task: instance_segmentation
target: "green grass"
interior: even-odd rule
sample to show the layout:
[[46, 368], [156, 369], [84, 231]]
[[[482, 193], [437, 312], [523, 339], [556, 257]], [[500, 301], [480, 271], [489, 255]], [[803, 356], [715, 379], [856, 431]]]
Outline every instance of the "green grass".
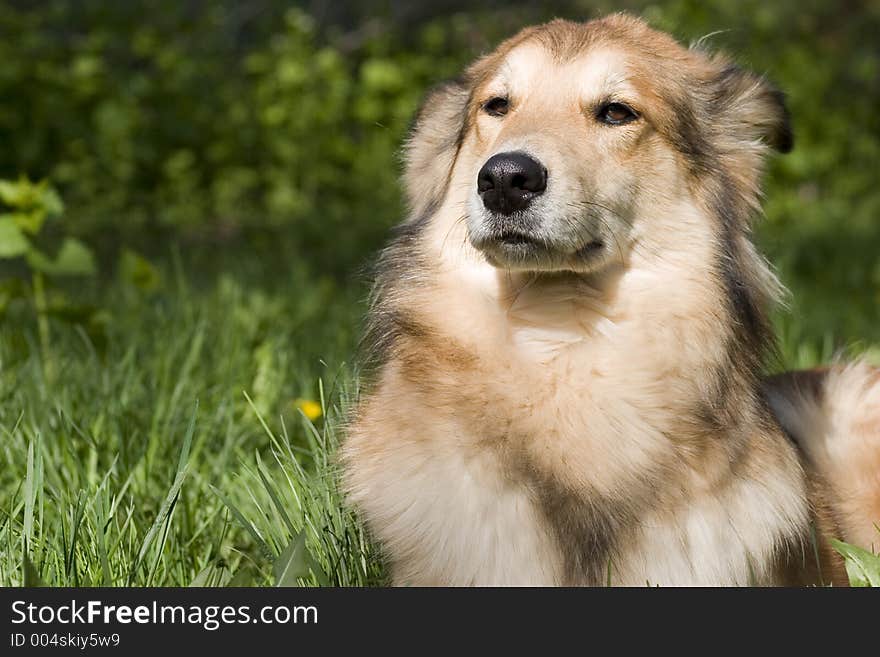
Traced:
[[[259, 260], [253, 257], [231, 270], [223, 257], [211, 272], [193, 264], [167, 267], [169, 281], [150, 297], [121, 282], [87, 285], [72, 296], [103, 308], [97, 319], [84, 326], [54, 321], [51, 327], [50, 352], [43, 355], [31, 309], [24, 305], [11, 308], [3, 320], [0, 351], [0, 585], [264, 585], [287, 584], [371, 585], [384, 582], [381, 560], [350, 512], [344, 509], [336, 483], [334, 457], [345, 407], [356, 390], [350, 362], [363, 309], [363, 290], [321, 280], [291, 265], [265, 266], [259, 276], [246, 269]], [[808, 332], [804, 318], [781, 312], [777, 319], [784, 367], [808, 366], [828, 360], [841, 345], [829, 335]], [[312, 423], [294, 405], [298, 398], [319, 401], [323, 414]], [[817, 312], [829, 312], [827, 302]]]
[[[296, 583], [362, 585], [380, 582], [383, 575], [374, 551], [340, 500], [333, 459], [342, 409], [353, 387], [347, 362], [360, 313], [356, 295], [302, 275], [284, 278], [283, 285], [245, 285], [227, 274], [201, 292], [191, 292], [183, 276], [152, 299], [144, 299], [118, 283], [99, 293], [107, 310], [103, 334], [60, 323], [52, 325], [50, 381], [27, 308], [14, 309], [5, 319], [0, 345], [0, 585], [267, 585]], [[320, 401], [324, 413], [312, 423], [293, 404], [297, 398]]]

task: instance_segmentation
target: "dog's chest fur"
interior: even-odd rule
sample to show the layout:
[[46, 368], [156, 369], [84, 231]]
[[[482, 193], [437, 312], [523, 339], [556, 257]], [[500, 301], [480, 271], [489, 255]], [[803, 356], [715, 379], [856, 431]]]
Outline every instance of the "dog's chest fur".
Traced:
[[[461, 459], [449, 452], [413, 453], [406, 449], [386, 454], [384, 465], [388, 480], [359, 501], [368, 514], [375, 511], [371, 525], [394, 556], [391, 565], [395, 585], [557, 585], [561, 584], [616, 585], [740, 585], [776, 583], [771, 569], [778, 552], [783, 549], [785, 536], [799, 521], [796, 510], [793, 517], [771, 517], [783, 506], [800, 507], [789, 491], [780, 490], [788, 499], [773, 498], [763, 482], [750, 482], [717, 496], [684, 503], [674, 511], [658, 510], [639, 520], [637, 527], [625, 532], [613, 554], [594, 566], [590, 578], [568, 572], [556, 534], [531, 490], [508, 481], [495, 463]], [[755, 517], [755, 508], [762, 508], [769, 517]]]
[[[805, 528], [807, 512], [795, 455], [756, 440], [744, 454], [759, 451], [764, 463], [759, 471], [741, 454], [734, 474], [720, 436], [701, 436], [699, 441], [682, 433], [693, 430], [680, 420], [692, 411], [687, 404], [700, 384], [698, 356], [709, 350], [691, 316], [688, 344], [675, 337], [679, 326], [652, 323], [651, 313], [633, 313], [586, 288], [574, 288], [568, 282], [519, 289], [518, 294], [495, 306], [473, 295], [470, 306], [459, 298], [456, 312], [432, 318], [430, 336], [414, 336], [413, 357], [402, 356], [385, 367], [377, 389], [354, 424], [346, 448], [349, 493], [390, 556], [396, 584], [604, 584], [740, 584], [772, 582], [774, 555]], [[638, 304], [640, 291], [653, 285], [635, 272], [617, 282], [621, 294]], [[478, 336], [462, 343], [455, 335]]]

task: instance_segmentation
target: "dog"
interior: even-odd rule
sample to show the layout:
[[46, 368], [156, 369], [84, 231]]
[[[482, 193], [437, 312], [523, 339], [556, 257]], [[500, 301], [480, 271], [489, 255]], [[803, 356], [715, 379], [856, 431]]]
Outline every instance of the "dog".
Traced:
[[846, 573], [829, 540], [836, 537], [869, 548], [880, 541], [873, 523], [880, 521], [880, 374], [862, 362], [765, 378], [764, 371], [774, 340], [767, 316], [782, 288], [749, 236], [759, 205], [761, 168], [770, 149], [786, 153], [794, 143], [783, 95], [766, 80], [698, 47], [687, 48], [635, 17], [619, 14], [584, 23], [559, 20], [524, 30], [427, 95], [405, 149], [404, 184], [410, 213], [380, 257], [365, 333], [365, 391], [354, 407], [341, 453], [344, 490], [386, 556], [394, 585], [846, 585]]

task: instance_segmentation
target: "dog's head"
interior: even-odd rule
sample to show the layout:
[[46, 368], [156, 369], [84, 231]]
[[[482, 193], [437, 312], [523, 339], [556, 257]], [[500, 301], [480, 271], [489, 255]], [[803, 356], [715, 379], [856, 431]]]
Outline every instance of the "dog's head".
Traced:
[[733, 194], [746, 205], [755, 204], [760, 166], [768, 145], [784, 152], [791, 148], [792, 139], [782, 95], [761, 78], [696, 49], [687, 49], [633, 17], [616, 15], [583, 24], [560, 21], [525, 30], [473, 64], [459, 80], [436, 89], [425, 101], [407, 150], [406, 188], [414, 214], [425, 215], [450, 200], [465, 217], [469, 241], [494, 266], [531, 271], [594, 271], [621, 255], [649, 228], [653, 211], [710, 184], [719, 194]]

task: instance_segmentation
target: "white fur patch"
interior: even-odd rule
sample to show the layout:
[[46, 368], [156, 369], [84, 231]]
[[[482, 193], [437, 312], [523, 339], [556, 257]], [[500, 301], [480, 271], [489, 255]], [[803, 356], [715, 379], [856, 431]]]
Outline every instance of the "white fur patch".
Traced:
[[433, 422], [425, 416], [425, 435], [417, 442], [399, 442], [394, 450], [385, 453], [375, 472], [359, 472], [350, 481], [350, 497], [366, 514], [386, 549], [393, 555], [392, 576], [395, 585], [501, 586], [551, 586], [559, 581], [558, 560], [552, 539], [542, 529], [527, 491], [504, 478], [498, 468], [498, 463], [485, 452], [475, 453], [461, 444], [454, 434], [432, 436], [435, 431], [449, 430], [448, 420]]
[[639, 586], [729, 586], [766, 585], [774, 583], [772, 568], [774, 558], [782, 547], [782, 539], [795, 527], [804, 527], [808, 522], [808, 510], [804, 502], [805, 489], [790, 487], [790, 473], [769, 471], [763, 480], [737, 480], [721, 494], [703, 494], [671, 513], [667, 510], [652, 515], [642, 521], [632, 544], [622, 546], [621, 556], [612, 575], [612, 584]]

